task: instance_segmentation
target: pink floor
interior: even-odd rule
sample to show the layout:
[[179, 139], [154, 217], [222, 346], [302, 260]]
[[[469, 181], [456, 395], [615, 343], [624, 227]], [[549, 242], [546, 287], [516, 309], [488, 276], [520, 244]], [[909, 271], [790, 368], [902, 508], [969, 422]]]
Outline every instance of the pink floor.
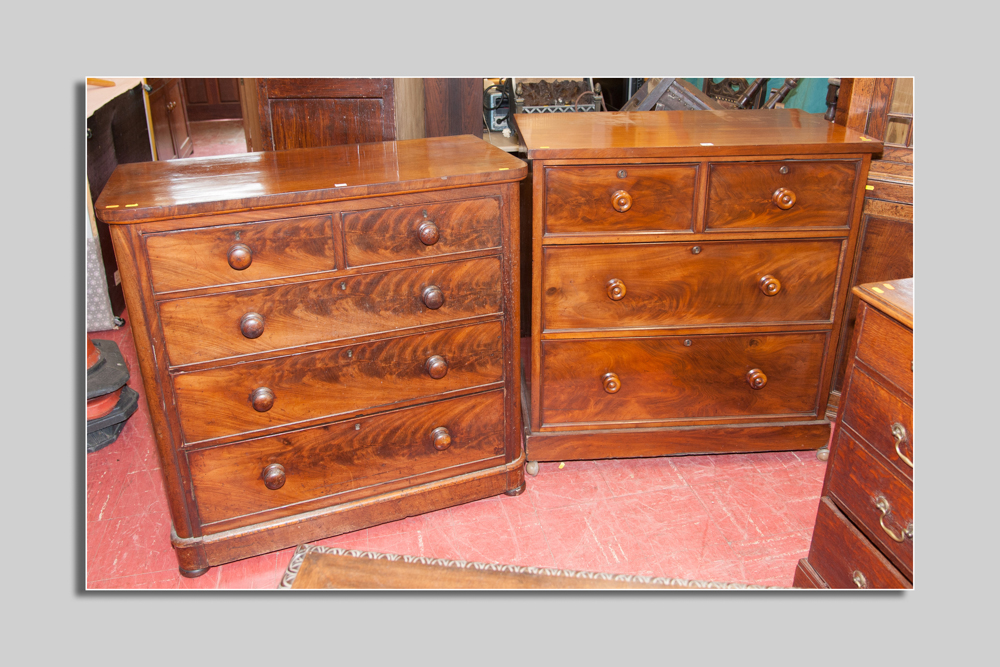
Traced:
[[203, 157], [243, 153], [247, 153], [246, 142], [242, 120], [238, 119], [196, 121], [189, 123], [191, 139], [194, 147], [191, 157]]

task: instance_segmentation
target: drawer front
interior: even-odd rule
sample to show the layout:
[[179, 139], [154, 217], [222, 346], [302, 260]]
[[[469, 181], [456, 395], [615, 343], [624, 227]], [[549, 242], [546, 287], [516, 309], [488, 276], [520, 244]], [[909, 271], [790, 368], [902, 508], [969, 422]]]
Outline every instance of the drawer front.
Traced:
[[[479, 259], [431, 265], [412, 268], [161, 302], [159, 306], [169, 363], [174, 366], [283, 349], [303, 345], [499, 313], [501, 309], [500, 260], [497, 256]], [[425, 294], [436, 286], [444, 302], [435, 309]]]
[[338, 415], [495, 383], [503, 380], [501, 333], [501, 322], [482, 324], [335, 348], [328, 350], [175, 375], [173, 379], [180, 422], [186, 444]]
[[832, 322], [835, 290], [843, 243], [840, 239], [824, 240], [681, 243], [545, 247], [542, 274], [542, 308], [544, 329], [548, 330], [791, 322]]
[[[826, 332], [803, 334], [756, 334], [721, 336], [714, 335], [542, 342], [542, 422], [544, 426], [592, 423], [612, 423], [635, 426], [649, 421], [761, 416], [803, 416], [816, 414], [821, 366], [827, 341]], [[760, 389], [750, 385], [753, 379], [764, 380]]]
[[669, 165], [617, 165], [545, 168], [545, 234], [580, 233], [618, 233], [656, 231], [692, 231], [693, 226], [698, 165], [687, 164]]
[[350, 266], [358, 266], [492, 248], [501, 247], [500, 210], [498, 199], [479, 199], [466, 201], [346, 213], [343, 214], [346, 262]]
[[913, 369], [913, 334], [911, 330], [864, 303], [862, 329], [857, 346], [856, 357], [912, 397]]
[[856, 365], [846, 385], [843, 396], [844, 404], [839, 416], [840, 421], [849, 426], [867, 442], [873, 449], [881, 454], [901, 473], [912, 481], [913, 475], [913, 440], [912, 407], [898, 398], [861, 370]]
[[146, 250], [149, 260], [153, 289], [158, 292], [223, 285], [301, 275], [336, 269], [333, 247], [333, 224], [331, 215], [322, 215], [153, 234], [146, 236]]
[[894, 589], [913, 588], [910, 583], [865, 537], [835, 506], [825, 495], [821, 500], [811, 544], [808, 560], [816, 572], [831, 588], [848, 589], [860, 588], [867, 589]]
[[[503, 391], [437, 402], [388, 413], [236, 444], [188, 452], [187, 456], [201, 521], [206, 524], [378, 485], [466, 465], [466, 472], [502, 464], [504, 454], [503, 429]], [[447, 448], [438, 450], [446, 442], [435, 429], [447, 428]]]
[[882, 463], [878, 458], [849, 434], [847, 428], [838, 426], [836, 438], [830, 453], [827, 493], [904, 573], [912, 577], [913, 557], [913, 500], [912, 487], [906, 479]]
[[847, 228], [850, 224], [850, 216], [860, 161], [784, 161], [741, 163], [714, 163], [709, 165], [709, 185], [706, 229], [743, 230], [781, 228]]

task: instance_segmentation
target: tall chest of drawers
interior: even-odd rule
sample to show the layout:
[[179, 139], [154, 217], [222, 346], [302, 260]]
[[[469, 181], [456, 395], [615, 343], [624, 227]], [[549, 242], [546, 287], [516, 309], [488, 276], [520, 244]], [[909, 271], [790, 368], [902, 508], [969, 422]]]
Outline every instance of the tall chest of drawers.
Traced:
[[881, 151], [881, 143], [797, 110], [735, 110], [514, 115], [530, 162], [531, 256], [531, 355], [525, 360], [523, 400], [526, 420], [528, 471], [534, 473], [538, 461], [821, 448], [828, 441], [831, 427], [825, 409], [846, 293], [842, 286], [854, 259], [863, 188], [872, 153]]
[[809, 554], [798, 563], [793, 585], [805, 588], [912, 588], [913, 576], [913, 278], [857, 286], [851, 291], [861, 302], [846, 373], [828, 465]]
[[501, 493], [518, 494], [524, 487], [519, 425], [518, 333], [517, 181], [526, 176], [526, 164], [478, 139], [465, 136], [296, 150], [118, 166], [96, 205], [98, 216], [110, 224], [162, 466], [173, 523], [172, 541], [183, 574], [195, 576], [218, 564]]

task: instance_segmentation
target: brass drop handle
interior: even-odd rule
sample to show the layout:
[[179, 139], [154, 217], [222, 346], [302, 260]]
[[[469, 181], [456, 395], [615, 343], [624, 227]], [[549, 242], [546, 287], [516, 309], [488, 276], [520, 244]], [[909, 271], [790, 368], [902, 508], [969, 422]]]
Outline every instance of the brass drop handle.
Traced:
[[605, 391], [610, 394], [616, 393], [621, 389], [621, 384], [619, 376], [611, 371], [602, 376], [602, 383]]
[[908, 435], [904, 426], [899, 423], [894, 423], [891, 427], [891, 433], [894, 439], [895, 445], [895, 450], [900, 459], [908, 465], [912, 470], [913, 466], [913, 462], [901, 452], [900, 447], [901, 443], [908, 440]]
[[624, 190], [616, 190], [612, 196], [612, 204], [616, 211], [624, 213], [630, 209], [632, 205], [632, 199], [628, 192]]
[[263, 316], [255, 312], [248, 312], [240, 319], [240, 331], [246, 338], [253, 339], [259, 337], [264, 331], [265, 322]]
[[444, 451], [451, 445], [452, 439], [450, 432], [447, 428], [442, 426], [432, 430], [431, 435], [432, 443], [435, 449], [439, 451]]
[[425, 306], [430, 309], [438, 309], [444, 304], [444, 295], [441, 289], [434, 285], [432, 285], [425, 288], [422, 293], [422, 300]]
[[610, 299], [617, 301], [621, 300], [626, 294], [626, 287], [624, 282], [619, 279], [615, 278], [608, 281], [607, 286], [607, 293]]
[[767, 296], [775, 296], [781, 289], [781, 285], [780, 280], [769, 274], [760, 278], [758, 285], [761, 291]]
[[242, 271], [249, 267], [252, 262], [252, 251], [246, 244], [235, 244], [229, 251], [227, 259], [230, 266], [235, 270]]
[[875, 500], [875, 505], [881, 511], [880, 521], [880, 525], [884, 532], [893, 540], [898, 543], [903, 542], [908, 536], [911, 540], [913, 536], [912, 525], [906, 527], [898, 537], [890, 528], [886, 526], [884, 521], [891, 508], [884, 496], [879, 495]]
[[280, 488], [285, 484], [286, 478], [286, 472], [283, 466], [276, 463], [272, 463], [264, 468], [262, 472], [261, 477], [266, 487], [271, 490], [276, 490]]
[[275, 396], [273, 392], [268, 387], [262, 387], [255, 390], [250, 397], [252, 407], [259, 412], [267, 412], [273, 407]]
[[433, 355], [426, 360], [425, 367], [426, 372], [434, 379], [441, 379], [447, 374], [449, 366], [445, 358], [439, 355]]
[[792, 190], [782, 187], [774, 191], [772, 198], [773, 203], [781, 209], [783, 210], [787, 210], [793, 207], [796, 202], [796, 196]]
[[749, 384], [753, 389], [758, 390], [764, 387], [768, 380], [766, 374], [759, 369], [750, 369], [746, 375], [746, 378]]
[[868, 584], [865, 575], [856, 569], [852, 574], [852, 578], [855, 584], [859, 589], [863, 589], [868, 587]]
[[439, 229], [433, 221], [428, 220], [421, 223], [418, 229], [418, 236], [420, 241], [425, 245], [432, 245], [439, 241], [440, 235]]

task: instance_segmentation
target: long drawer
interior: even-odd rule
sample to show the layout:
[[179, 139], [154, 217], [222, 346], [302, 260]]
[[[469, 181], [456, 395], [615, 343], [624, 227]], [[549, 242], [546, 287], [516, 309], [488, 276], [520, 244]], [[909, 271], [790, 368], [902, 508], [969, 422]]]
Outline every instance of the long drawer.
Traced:
[[161, 302], [159, 308], [170, 365], [177, 366], [293, 347], [497, 313], [501, 310], [500, 257], [477, 259], [263, 288]]
[[503, 463], [503, 391], [495, 391], [427, 404], [383, 414], [239, 443], [187, 452], [192, 482], [202, 524], [206, 524], [424, 475], [420, 482], [435, 478], [426, 474], [440, 471], [439, 478], [464, 465], [464, 473]]
[[912, 407], [882, 386], [878, 381], [866, 374], [859, 366], [855, 366], [845, 386], [845, 402], [838, 417], [842, 423], [850, 427], [899, 471], [909, 479], [913, 480], [913, 414]]
[[913, 373], [913, 331], [902, 325], [873, 308], [866, 308], [856, 351], [856, 357], [907, 394], [912, 395]]
[[806, 333], [683, 336], [639, 338], [542, 341], [542, 425], [601, 423], [636, 425], [653, 421], [759, 416], [803, 416], [816, 414], [822, 363], [829, 334], [824, 332]]
[[501, 322], [491, 322], [473, 326], [459, 327], [307, 353], [174, 375], [173, 381], [184, 442], [189, 445], [203, 441], [387, 406], [401, 401], [433, 397], [448, 392], [484, 386], [503, 380]]
[[843, 246], [840, 239], [810, 240], [643, 244], [543, 247], [541, 300], [544, 331], [552, 330], [791, 322], [832, 322], [834, 295]]

